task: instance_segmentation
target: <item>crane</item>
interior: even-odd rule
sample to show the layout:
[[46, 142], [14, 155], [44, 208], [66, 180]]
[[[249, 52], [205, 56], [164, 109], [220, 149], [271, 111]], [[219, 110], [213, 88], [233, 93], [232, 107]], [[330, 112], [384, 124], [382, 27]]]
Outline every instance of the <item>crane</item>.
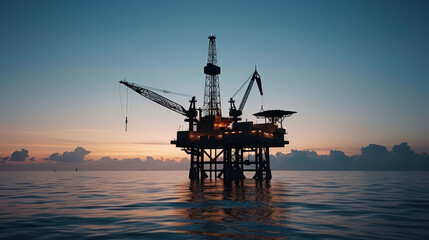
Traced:
[[[251, 77], [249, 77], [237, 91], [230, 99], [229, 104], [230, 102], [230, 107], [229, 114], [232, 119], [236, 122], [242, 119], [238, 117], [242, 116], [241, 115], [253, 85], [255, 81], [255, 79], [259, 89], [259, 91], [261, 96], [263, 95], [261, 79], [260, 76], [255, 67], [255, 70]], [[249, 82], [248, 86], [241, 102], [238, 109], [236, 109], [235, 102], [233, 99], [241, 89], [245, 86], [247, 82]]]
[[[194, 95], [190, 101], [190, 106], [188, 110], [187, 110], [181, 105], [148, 89], [148, 88], [152, 89], [156, 91], [161, 91], [165, 93], [179, 94], [171, 91], [154, 88], [141, 86], [134, 83], [130, 83], [122, 79], [119, 83], [124, 85], [131, 89], [142, 96], [173, 111], [187, 117], [185, 121], [189, 122], [189, 128], [192, 132], [195, 121], [197, 122], [196, 118], [197, 116], [197, 111], [195, 107], [196, 99]], [[185, 95], [184, 93], [179, 95]]]

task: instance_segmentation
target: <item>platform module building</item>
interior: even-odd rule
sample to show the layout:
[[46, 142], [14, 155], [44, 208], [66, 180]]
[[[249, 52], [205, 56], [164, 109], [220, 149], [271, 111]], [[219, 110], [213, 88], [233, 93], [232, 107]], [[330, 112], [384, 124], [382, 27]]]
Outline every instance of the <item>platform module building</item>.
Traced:
[[[253, 178], [257, 180], [272, 179], [270, 163], [270, 147], [283, 147], [289, 143], [285, 138], [286, 130], [283, 126], [283, 120], [297, 112], [281, 110], [267, 110], [252, 114], [258, 118], [264, 119], [264, 123], [256, 123], [249, 121], [241, 121], [241, 115], [254, 82], [258, 85], [259, 93], [263, 95], [261, 78], [256, 69], [252, 75], [229, 100], [230, 106], [228, 117], [222, 117], [219, 78], [221, 70], [217, 63], [215, 35], [209, 35], [209, 43], [208, 60], [204, 70], [206, 76], [203, 108], [196, 109], [196, 98], [192, 97], [188, 110], [182, 106], [142, 86], [124, 81], [119, 82], [143, 96], [186, 117], [189, 127], [187, 131], [178, 131], [176, 139], [170, 142], [190, 155], [190, 162], [189, 179], [202, 179], [216, 177], [228, 180], [236, 180], [245, 178], [244, 172], [249, 171], [254, 172]], [[247, 83], [247, 87], [238, 109], [236, 107], [234, 97]]]

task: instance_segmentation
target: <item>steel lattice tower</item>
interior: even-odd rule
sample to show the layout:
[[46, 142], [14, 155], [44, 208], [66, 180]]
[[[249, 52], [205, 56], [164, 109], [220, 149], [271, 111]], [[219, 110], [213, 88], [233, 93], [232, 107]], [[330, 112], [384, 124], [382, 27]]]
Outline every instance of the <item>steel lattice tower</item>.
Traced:
[[215, 41], [216, 37], [212, 34], [207, 38], [209, 38], [208, 59], [207, 64], [204, 68], [204, 73], [206, 74], [205, 85], [204, 99], [203, 112], [203, 117], [213, 118], [217, 116], [221, 117], [221, 103], [220, 94], [219, 79], [220, 69], [217, 65], [216, 43]]

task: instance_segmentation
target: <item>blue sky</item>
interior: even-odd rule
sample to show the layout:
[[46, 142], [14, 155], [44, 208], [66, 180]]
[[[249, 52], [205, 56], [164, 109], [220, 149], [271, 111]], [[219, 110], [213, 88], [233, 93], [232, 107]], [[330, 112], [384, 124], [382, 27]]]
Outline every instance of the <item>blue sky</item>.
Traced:
[[[180, 115], [158, 106], [130, 92], [129, 132], [125, 133], [119, 102], [118, 81], [125, 78], [129, 81], [196, 95], [201, 107], [203, 98], [204, 76], [202, 69], [207, 60], [208, 35], [214, 33], [217, 37], [218, 61], [222, 69], [220, 80], [223, 112], [227, 114], [227, 101], [252, 72], [256, 64], [261, 75], [265, 94], [262, 101], [265, 109], [297, 110], [298, 114], [285, 121], [291, 145], [278, 151], [286, 152], [295, 149], [323, 152], [335, 149], [351, 154], [359, 153], [361, 147], [373, 143], [390, 146], [406, 141], [418, 152], [429, 151], [429, 98], [427, 92], [429, 88], [429, 28], [428, 3], [424, 1], [160, 1], [1, 1], [0, 6], [0, 25], [3, 33], [0, 39], [0, 113], [0, 154], [8, 155], [17, 149], [25, 148], [39, 156], [71, 150], [78, 146], [89, 148], [94, 156], [176, 156], [180, 158], [185, 155], [168, 143], [184, 120]], [[245, 108], [244, 117], [253, 120], [252, 114], [260, 109], [261, 99], [254, 89]], [[170, 97], [187, 107], [188, 99]]]

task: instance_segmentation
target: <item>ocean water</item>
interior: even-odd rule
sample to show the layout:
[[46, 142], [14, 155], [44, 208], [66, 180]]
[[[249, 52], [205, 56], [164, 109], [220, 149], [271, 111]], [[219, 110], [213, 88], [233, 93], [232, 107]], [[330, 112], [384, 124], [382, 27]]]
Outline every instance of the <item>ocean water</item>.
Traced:
[[185, 171], [151, 171], [133, 172], [127, 171], [105, 172], [59, 172], [0, 172], [0, 239], [219, 239], [425, 239], [429, 239], [429, 172], [372, 172], [310, 171], [273, 171], [273, 181], [259, 183], [250, 178], [240, 182], [225, 183], [221, 180], [207, 180], [203, 182], [190, 182]]

